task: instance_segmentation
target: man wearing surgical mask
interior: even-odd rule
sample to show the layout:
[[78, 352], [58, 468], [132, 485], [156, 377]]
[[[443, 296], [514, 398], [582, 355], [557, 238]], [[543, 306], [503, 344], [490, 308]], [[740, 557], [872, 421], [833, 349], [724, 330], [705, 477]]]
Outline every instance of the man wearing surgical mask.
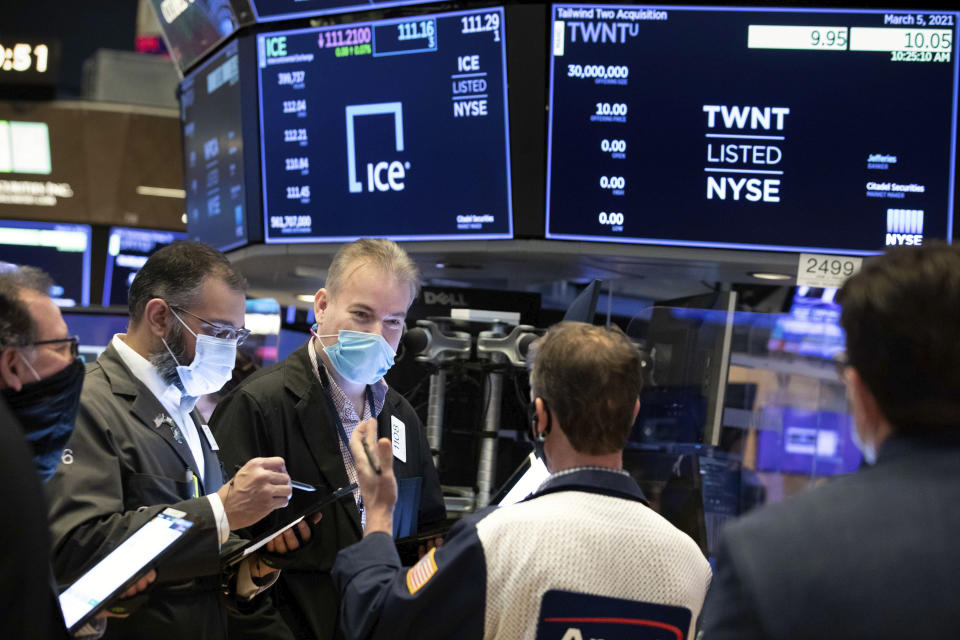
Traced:
[[[409, 257], [395, 242], [379, 239], [364, 239], [342, 246], [331, 263], [324, 288], [315, 294], [314, 309], [317, 321], [310, 340], [281, 363], [252, 375], [219, 404], [211, 420], [225, 463], [240, 464], [253, 456], [283, 456], [294, 479], [315, 485], [324, 493], [357, 481], [356, 464], [348, 446], [350, 436], [361, 420], [376, 418], [379, 433], [394, 442], [392, 465], [408, 500], [414, 500], [420, 528], [443, 519], [445, 515], [439, 481], [420, 422], [409, 403], [387, 385], [383, 377], [392, 365], [403, 332], [405, 315], [418, 290], [419, 272]], [[246, 625], [259, 629], [257, 638], [338, 638], [337, 621], [338, 597], [329, 573], [337, 551], [361, 539], [365, 517], [362, 494], [357, 492], [354, 500], [343, 500], [324, 510], [322, 519], [314, 528], [314, 543], [292, 554], [268, 556], [276, 566], [286, 568], [269, 598]], [[282, 512], [277, 512], [252, 529], [256, 532], [282, 522]], [[315, 498], [297, 493], [290, 507]]]
[[[219, 555], [240, 543], [230, 532], [249, 526], [289, 501], [291, 486], [282, 458], [258, 458], [245, 463], [226, 484], [213, 436], [194, 408], [198, 396], [218, 390], [231, 375], [237, 344], [245, 338], [245, 281], [221, 253], [201, 243], [181, 242], [159, 250], [149, 258], [132, 283], [129, 297], [130, 325], [127, 334], [117, 334], [86, 375], [75, 427], [58, 468], [48, 485], [54, 568], [59, 583], [68, 584], [160, 511], [172, 506], [193, 523], [189, 541], [159, 563], [156, 582], [147, 603], [127, 618], [110, 622], [105, 637], [155, 639], [224, 637], [228, 615], [221, 605], [222, 584]], [[277, 572], [253, 558], [242, 564], [237, 575], [229, 577], [230, 592], [241, 599], [251, 597], [274, 582]]]

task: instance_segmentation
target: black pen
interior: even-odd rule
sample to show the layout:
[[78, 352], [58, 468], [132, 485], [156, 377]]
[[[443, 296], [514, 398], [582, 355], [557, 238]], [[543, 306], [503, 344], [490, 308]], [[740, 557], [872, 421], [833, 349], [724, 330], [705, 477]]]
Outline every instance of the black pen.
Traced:
[[361, 441], [362, 446], [369, 463], [373, 469], [376, 475], [381, 475], [382, 472], [380, 467], [376, 463], [373, 458], [372, 454], [366, 440], [362, 438]]

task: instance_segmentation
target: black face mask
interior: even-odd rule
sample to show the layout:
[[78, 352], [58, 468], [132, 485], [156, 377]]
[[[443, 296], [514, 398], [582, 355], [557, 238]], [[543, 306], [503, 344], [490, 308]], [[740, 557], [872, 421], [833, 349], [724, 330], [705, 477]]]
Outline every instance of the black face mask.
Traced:
[[2, 391], [4, 399], [21, 424], [25, 436], [32, 448], [35, 466], [44, 483], [53, 475], [60, 460], [63, 449], [72, 432], [79, 402], [85, 370], [84, 362], [76, 357], [73, 362], [62, 370], [39, 381], [23, 385], [19, 392], [8, 388]]
[[[544, 441], [540, 439], [537, 433], [536, 428], [538, 420], [537, 418], [535, 401], [529, 403], [528, 408], [528, 414], [530, 426], [527, 432], [527, 436], [531, 441], [534, 447], [535, 455], [545, 464], [547, 462], [544, 449]], [[547, 417], [547, 424], [543, 432], [545, 437], [550, 432], [551, 426], [551, 415], [544, 401], [544, 407]]]

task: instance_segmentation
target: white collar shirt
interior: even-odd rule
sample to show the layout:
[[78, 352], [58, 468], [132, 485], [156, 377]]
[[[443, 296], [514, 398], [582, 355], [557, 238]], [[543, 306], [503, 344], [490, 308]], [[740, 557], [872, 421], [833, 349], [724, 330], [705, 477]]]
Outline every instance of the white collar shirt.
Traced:
[[196, 464], [201, 478], [205, 477], [205, 468], [204, 455], [198, 429], [191, 415], [197, 399], [186, 396], [174, 385], [169, 385], [162, 379], [154, 366], [124, 342], [125, 334], [115, 334], [111, 342], [124, 363], [135, 377], [154, 395], [176, 424], [186, 441]]

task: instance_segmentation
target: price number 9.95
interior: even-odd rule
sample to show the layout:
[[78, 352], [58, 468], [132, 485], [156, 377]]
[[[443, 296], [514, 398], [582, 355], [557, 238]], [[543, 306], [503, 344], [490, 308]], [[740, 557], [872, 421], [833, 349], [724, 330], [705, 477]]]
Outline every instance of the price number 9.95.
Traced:
[[846, 49], [848, 41], [847, 29], [842, 28], [838, 29], [812, 29], [810, 32], [810, 47], [828, 49], [834, 48], [839, 49]]

